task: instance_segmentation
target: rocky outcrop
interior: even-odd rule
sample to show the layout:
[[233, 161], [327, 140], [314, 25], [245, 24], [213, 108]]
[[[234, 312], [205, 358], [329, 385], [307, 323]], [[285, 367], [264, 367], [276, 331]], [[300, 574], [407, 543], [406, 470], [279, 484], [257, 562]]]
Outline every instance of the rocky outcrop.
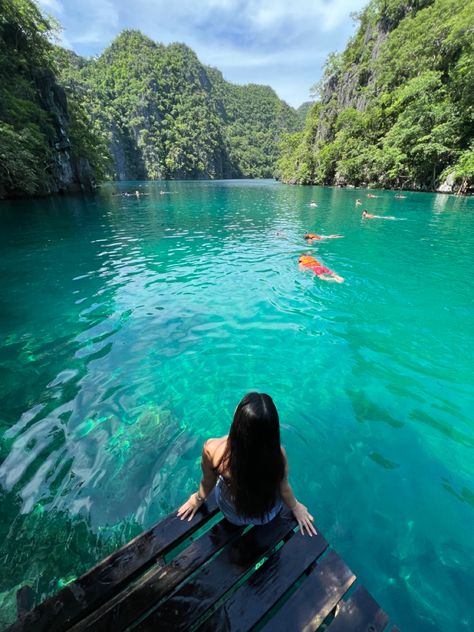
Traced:
[[35, 71], [34, 81], [37, 89], [37, 97], [41, 106], [50, 116], [53, 131], [48, 138], [52, 151], [52, 159], [48, 166], [48, 175], [45, 179], [39, 192], [41, 194], [89, 191], [93, 189], [94, 183], [93, 178], [88, 160], [84, 158], [76, 158], [73, 153], [68, 133], [70, 122], [67, 99], [64, 89], [59, 85], [53, 72], [49, 69]]
[[455, 175], [454, 173], [450, 173], [445, 179], [437, 188], [437, 192], [446, 193], [453, 193], [455, 189]]

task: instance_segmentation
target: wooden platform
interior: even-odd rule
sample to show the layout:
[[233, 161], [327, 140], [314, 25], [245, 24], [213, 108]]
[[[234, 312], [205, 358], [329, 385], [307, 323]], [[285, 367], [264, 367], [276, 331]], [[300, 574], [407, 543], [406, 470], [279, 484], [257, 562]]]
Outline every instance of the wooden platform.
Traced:
[[[308, 632], [316, 630], [331, 632], [377, 632], [387, 629], [388, 617], [363, 587], [354, 585], [356, 577], [321, 535], [310, 538], [295, 531], [296, 523], [290, 514], [279, 516], [268, 525], [248, 528], [236, 527], [227, 522], [218, 511], [212, 497], [191, 522], [179, 521], [175, 512], [129, 543], [52, 597], [32, 609], [32, 594], [27, 587], [18, 592], [19, 617], [7, 632], [118, 631], [130, 629], [141, 631], [164, 631], [197, 630], [201, 632], [263, 630], [267, 632]], [[350, 597], [344, 597], [350, 589]]]

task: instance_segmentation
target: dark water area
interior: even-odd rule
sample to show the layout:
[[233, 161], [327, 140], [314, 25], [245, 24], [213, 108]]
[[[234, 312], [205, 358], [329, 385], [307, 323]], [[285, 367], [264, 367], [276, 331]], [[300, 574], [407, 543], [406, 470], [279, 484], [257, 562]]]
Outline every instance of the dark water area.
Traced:
[[[288, 186], [269, 181], [111, 183], [93, 197], [70, 197], [0, 203], [0, 557], [0, 627], [13, 619], [15, 591], [28, 582], [42, 599], [174, 509], [197, 487], [202, 443], [207, 437], [226, 435], [236, 403], [250, 389], [271, 393], [280, 412], [283, 442], [289, 455], [290, 477], [297, 497], [311, 508], [320, 529], [403, 631], [473, 630], [474, 426], [473, 325], [474, 199], [408, 192], [406, 199], [396, 200], [393, 192], [377, 192], [378, 198], [367, 199], [367, 191]], [[326, 283], [298, 269], [298, 256], [308, 253], [345, 278], [344, 284]], [[307, 232], [345, 236], [308, 245], [302, 237]], [[148, 195], [126, 198], [113, 193], [139, 188]], [[361, 209], [395, 219], [361, 220]]]

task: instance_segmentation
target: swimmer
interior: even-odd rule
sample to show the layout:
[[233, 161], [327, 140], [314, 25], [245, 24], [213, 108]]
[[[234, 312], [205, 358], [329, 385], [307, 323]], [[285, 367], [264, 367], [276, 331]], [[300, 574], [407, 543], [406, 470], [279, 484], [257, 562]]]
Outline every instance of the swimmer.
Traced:
[[307, 269], [312, 270], [317, 277], [322, 280], [335, 282], [340, 283], [344, 282], [344, 278], [338, 275], [334, 272], [328, 268], [324, 266], [315, 258], [311, 256], [304, 255], [299, 257], [299, 261], [300, 269]]
[[317, 203], [313, 201], [310, 201], [312, 202], [308, 205], [311, 207], [318, 207]]
[[382, 216], [369, 213], [365, 210], [362, 213], [362, 219], [372, 219], [393, 220], [398, 220], [407, 219], [405, 218], [397, 218], [393, 216]]
[[161, 195], [165, 195], [170, 194], [170, 192], [162, 190], [160, 190], [159, 194]]
[[367, 194], [367, 197], [370, 198], [378, 198], [379, 196], [372, 194], [368, 193], [370, 194]]
[[362, 201], [360, 199], [356, 199], [355, 205], [358, 206], [362, 205]]
[[393, 197], [396, 199], [406, 199], [407, 196], [399, 194], [398, 194]]
[[343, 238], [343, 236], [338, 234], [326, 235], [321, 235], [310, 233], [304, 235], [304, 239], [309, 243], [313, 243], [315, 241], [330, 239]]

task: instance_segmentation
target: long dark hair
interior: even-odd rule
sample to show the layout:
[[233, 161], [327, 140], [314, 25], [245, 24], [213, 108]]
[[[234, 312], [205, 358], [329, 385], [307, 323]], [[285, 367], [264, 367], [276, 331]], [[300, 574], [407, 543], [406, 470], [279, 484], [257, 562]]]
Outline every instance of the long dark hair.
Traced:
[[230, 475], [230, 487], [237, 512], [242, 516], [263, 518], [273, 507], [279, 495], [279, 487], [284, 475], [285, 466], [280, 443], [280, 432], [278, 412], [271, 397], [267, 394], [252, 392], [246, 395], [237, 406], [229, 434], [223, 462]]

